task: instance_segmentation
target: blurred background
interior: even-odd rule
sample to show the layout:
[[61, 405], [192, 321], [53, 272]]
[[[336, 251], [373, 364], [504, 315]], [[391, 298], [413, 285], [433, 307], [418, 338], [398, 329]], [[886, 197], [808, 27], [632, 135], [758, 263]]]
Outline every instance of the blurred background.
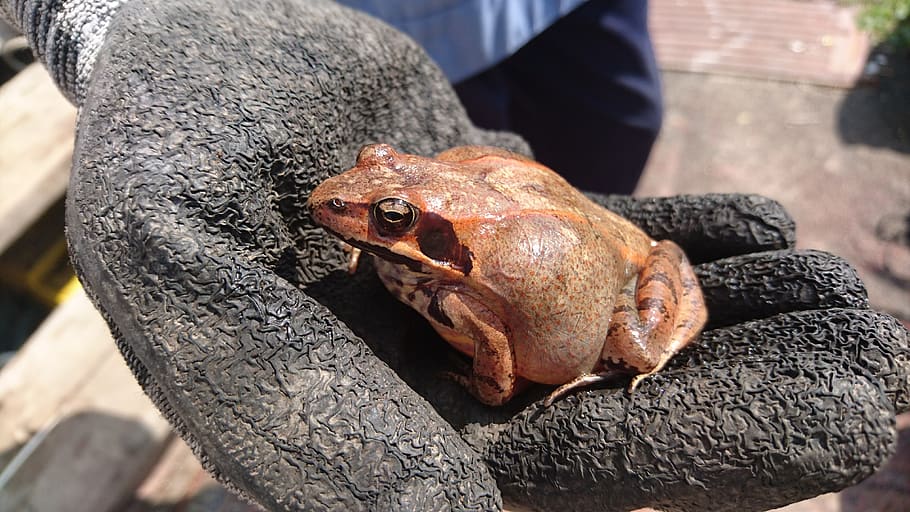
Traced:
[[[862, 274], [874, 308], [892, 314], [910, 327], [910, 0], [651, 0], [650, 25], [663, 80], [666, 108], [662, 131], [635, 193], [640, 196], [729, 192], [764, 194], [781, 202], [797, 221], [799, 247], [826, 250], [846, 258]], [[0, 511], [219, 511], [252, 510], [211, 480], [134, 383], [104, 324], [85, 297], [69, 268], [63, 232], [63, 199], [70, 166], [76, 111], [57, 91], [45, 71], [33, 59], [22, 37], [0, 22], [0, 392]], [[787, 512], [910, 511], [910, 416], [899, 418], [900, 451], [882, 471], [853, 488], [786, 507]]]

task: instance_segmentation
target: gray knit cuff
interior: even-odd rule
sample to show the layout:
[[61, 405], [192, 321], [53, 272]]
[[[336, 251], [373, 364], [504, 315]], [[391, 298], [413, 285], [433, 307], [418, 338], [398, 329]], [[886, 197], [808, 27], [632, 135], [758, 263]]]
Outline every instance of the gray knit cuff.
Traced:
[[0, 15], [22, 31], [36, 56], [46, 67], [57, 85], [68, 99], [78, 106], [84, 98], [85, 87], [106, 34], [112, 18], [127, 0], [0, 0]]

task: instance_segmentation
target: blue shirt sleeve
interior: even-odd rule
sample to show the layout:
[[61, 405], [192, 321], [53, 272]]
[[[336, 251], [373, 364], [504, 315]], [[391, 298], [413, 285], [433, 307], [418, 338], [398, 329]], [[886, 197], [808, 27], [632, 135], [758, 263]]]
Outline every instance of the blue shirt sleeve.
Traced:
[[342, 4], [364, 11], [386, 22], [407, 34], [424, 47], [453, 83], [460, 81], [496, 64], [515, 52], [531, 39], [586, 0], [336, 0]]

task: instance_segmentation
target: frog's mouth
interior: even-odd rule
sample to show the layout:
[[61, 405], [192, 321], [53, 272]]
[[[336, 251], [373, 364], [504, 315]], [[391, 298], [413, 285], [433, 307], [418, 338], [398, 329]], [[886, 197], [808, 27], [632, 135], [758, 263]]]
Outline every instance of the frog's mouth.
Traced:
[[423, 264], [416, 260], [394, 252], [385, 247], [357, 240], [344, 237], [338, 233], [327, 227], [322, 227], [328, 232], [353, 247], [357, 248], [374, 255], [383, 260], [395, 264], [407, 266], [411, 271], [421, 273], [423, 272]]

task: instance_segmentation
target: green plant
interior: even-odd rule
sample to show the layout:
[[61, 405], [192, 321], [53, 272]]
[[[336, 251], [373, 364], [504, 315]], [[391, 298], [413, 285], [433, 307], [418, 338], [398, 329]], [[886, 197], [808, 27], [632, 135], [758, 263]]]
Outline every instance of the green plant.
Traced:
[[861, 0], [863, 6], [858, 19], [860, 28], [869, 31], [877, 42], [893, 45], [897, 49], [910, 49], [910, 0]]

